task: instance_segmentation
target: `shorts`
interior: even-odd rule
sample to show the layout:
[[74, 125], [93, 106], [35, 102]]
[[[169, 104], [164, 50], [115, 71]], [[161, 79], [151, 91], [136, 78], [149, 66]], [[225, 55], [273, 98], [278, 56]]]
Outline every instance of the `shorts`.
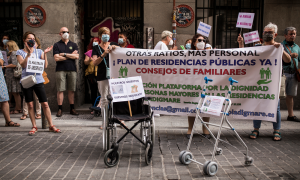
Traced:
[[296, 78], [296, 75], [294, 74], [284, 73], [284, 74], [286, 77], [286, 83], [285, 81], [286, 89], [286, 94], [290, 96], [297, 96], [297, 92], [298, 82]]
[[68, 90], [71, 91], [75, 91], [76, 89], [76, 84], [77, 72], [75, 71], [57, 71], [56, 74], [56, 81], [57, 91], [59, 91], [59, 92]]
[[40, 103], [45, 102], [47, 102], [47, 98], [44, 86], [44, 84], [42, 83], [38, 84], [37, 84], [29, 88], [24, 89], [21, 83], [21, 86], [22, 90], [25, 97], [25, 102], [28, 103], [34, 101], [34, 97], [33, 92], [34, 91]]

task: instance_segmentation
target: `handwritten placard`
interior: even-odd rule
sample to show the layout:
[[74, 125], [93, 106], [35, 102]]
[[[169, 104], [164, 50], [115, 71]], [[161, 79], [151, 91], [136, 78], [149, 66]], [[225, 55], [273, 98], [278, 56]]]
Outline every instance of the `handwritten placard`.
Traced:
[[210, 32], [211, 28], [211, 26], [202, 22], [200, 22], [198, 27], [197, 32], [198, 33], [204, 36], [209, 37]]
[[260, 41], [260, 40], [259, 36], [258, 31], [251, 31], [253, 32], [245, 33], [243, 34], [244, 38], [245, 45], [246, 44], [253, 43], [259, 41]]
[[248, 13], [240, 12], [238, 16], [237, 24], [236, 27], [241, 28], [252, 29], [253, 22], [255, 13]]
[[42, 74], [44, 70], [44, 62], [46, 61], [34, 58], [28, 58], [26, 69], [26, 72], [40, 73]]

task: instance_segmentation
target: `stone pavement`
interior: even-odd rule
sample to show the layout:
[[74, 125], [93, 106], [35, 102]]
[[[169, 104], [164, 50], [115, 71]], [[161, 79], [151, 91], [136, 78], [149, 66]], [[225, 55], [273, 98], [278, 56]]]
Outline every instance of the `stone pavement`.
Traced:
[[[3, 114], [0, 115], [1, 122], [0, 133], [0, 180], [21, 179], [58, 179], [70, 180], [75, 179], [99, 179], [106, 180], [113, 179], [117, 180], [134, 179], [172, 180], [179, 179], [183, 180], [192, 179], [218, 179], [222, 180], [229, 179], [300, 179], [300, 123], [286, 121], [287, 111], [282, 111], [282, 131], [283, 140], [279, 142], [272, 141], [272, 123], [263, 122], [259, 138], [254, 140], [247, 138], [252, 128], [252, 120], [234, 120], [230, 121], [245, 141], [249, 148], [249, 155], [254, 158], [254, 166], [244, 166], [244, 156], [245, 150], [235, 137], [231, 131], [224, 130], [221, 138], [232, 143], [235, 147], [222, 142], [219, 147], [223, 148], [223, 154], [216, 157], [219, 167], [217, 175], [212, 177], [203, 174], [202, 166], [194, 163], [185, 166], [179, 162], [178, 157], [180, 151], [185, 150], [188, 141], [185, 135], [187, 128], [187, 118], [178, 116], [166, 116], [156, 117], [156, 142], [154, 148], [153, 161], [148, 167], [144, 162], [144, 147], [130, 135], [119, 145], [120, 161], [118, 165], [108, 169], [103, 162], [104, 151], [102, 153], [102, 131], [98, 128], [101, 123], [99, 119], [87, 114], [82, 114], [77, 117], [65, 114], [60, 118], [56, 118], [53, 112], [54, 124], [64, 132], [60, 134], [51, 133], [46, 129], [39, 129], [35, 137], [26, 135], [32, 126], [28, 117], [25, 121], [19, 120], [20, 115], [12, 115], [12, 120], [21, 124], [20, 128], [4, 127]], [[197, 160], [203, 163], [211, 158], [213, 147], [211, 142], [197, 134], [193, 140], [191, 151]], [[220, 119], [212, 118], [211, 122], [218, 123]], [[117, 132], [121, 135], [125, 131], [119, 128]], [[197, 125], [197, 131], [201, 133], [201, 126]], [[41, 127], [41, 120], [38, 120], [38, 127]], [[212, 128], [213, 132], [217, 133], [217, 128]], [[300, 118], [300, 111], [295, 113]]]

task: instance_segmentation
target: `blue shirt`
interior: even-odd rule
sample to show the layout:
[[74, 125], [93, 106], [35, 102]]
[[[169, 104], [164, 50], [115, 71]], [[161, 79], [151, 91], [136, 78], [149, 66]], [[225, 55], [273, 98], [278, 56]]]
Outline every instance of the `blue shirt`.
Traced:
[[294, 59], [294, 60], [296, 64], [296, 68], [298, 69], [298, 61], [300, 61], [300, 49], [298, 45], [294, 43], [292, 46], [292, 47], [288, 45], [288, 44], [285, 39], [281, 44], [283, 44], [285, 52], [286, 51], [289, 55], [290, 53], [290, 52], [286, 46], [287, 45], [291, 51], [293, 53], [297, 53], [298, 55], [298, 57], [297, 58], [292, 58], [291, 61], [291, 63], [287, 63], [283, 62], [283, 69], [286, 70], [295, 70], [293, 60]]
[[[41, 59], [41, 58], [43, 51], [41, 49], [37, 49], [30, 55], [33, 56], [35, 58]], [[41, 73], [36, 73], [36, 74], [36, 79], [38, 84], [43, 83], [44, 83], [44, 79]], [[26, 72], [26, 68], [22, 68], [22, 74], [21, 79], [22, 79], [27, 76], [32, 75], [34, 75], [35, 73], [31, 72]], [[19, 55], [23, 57], [23, 59], [25, 59], [27, 55], [27, 53], [23, 50], [22, 49], [17, 51], [16, 55]]]

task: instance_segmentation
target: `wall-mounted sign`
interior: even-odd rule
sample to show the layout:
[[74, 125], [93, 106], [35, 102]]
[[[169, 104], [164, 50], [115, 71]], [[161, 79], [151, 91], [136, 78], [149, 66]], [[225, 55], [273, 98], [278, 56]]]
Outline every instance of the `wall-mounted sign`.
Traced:
[[41, 6], [37, 5], [32, 5], [28, 7], [27, 7], [24, 13], [24, 17], [25, 21], [29, 26], [34, 27], [39, 27], [43, 25], [45, 23], [46, 19], [46, 13], [44, 9]]
[[178, 5], [176, 8], [176, 26], [179, 27], [187, 27], [191, 25], [194, 20], [194, 12], [192, 8], [190, 6], [186, 5]]

